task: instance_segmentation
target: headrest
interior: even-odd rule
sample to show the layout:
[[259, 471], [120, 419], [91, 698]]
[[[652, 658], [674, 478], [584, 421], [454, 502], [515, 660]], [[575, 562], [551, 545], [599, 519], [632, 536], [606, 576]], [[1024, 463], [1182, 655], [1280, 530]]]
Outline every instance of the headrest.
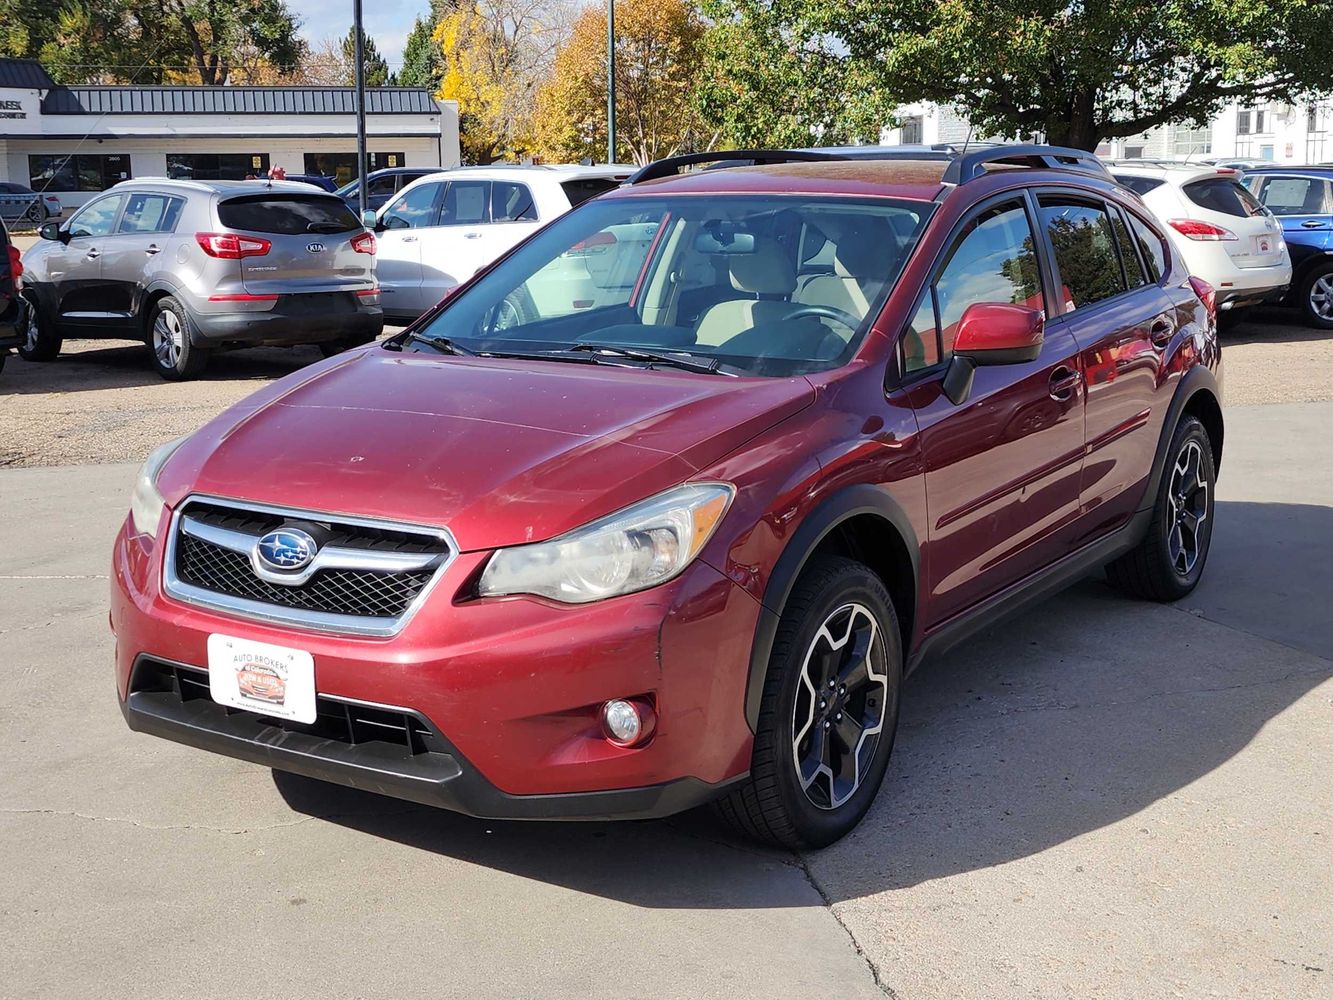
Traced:
[[850, 216], [825, 225], [835, 245], [835, 271], [839, 276], [882, 281], [887, 278], [889, 266], [899, 251], [898, 241], [890, 226], [882, 219]]
[[794, 263], [778, 243], [770, 239], [757, 239], [753, 253], [728, 256], [731, 282], [734, 288], [740, 291], [762, 295], [790, 295], [796, 288], [796, 275]]

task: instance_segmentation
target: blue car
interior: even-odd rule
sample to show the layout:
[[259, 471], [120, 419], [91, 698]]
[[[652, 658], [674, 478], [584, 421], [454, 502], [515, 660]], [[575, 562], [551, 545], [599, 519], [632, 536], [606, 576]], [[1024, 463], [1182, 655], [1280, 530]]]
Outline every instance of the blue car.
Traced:
[[1333, 165], [1289, 167], [1276, 166], [1246, 168], [1244, 182], [1254, 194], [1281, 222], [1293, 266], [1291, 290], [1285, 302], [1302, 310], [1308, 323], [1316, 328], [1333, 329]]
[[[367, 176], [367, 209], [378, 210], [401, 189], [421, 177], [441, 171], [439, 167], [420, 167], [416, 168], [396, 167], [372, 171]], [[354, 180], [337, 190], [337, 194], [343, 198], [354, 211], [359, 209], [359, 180]]]

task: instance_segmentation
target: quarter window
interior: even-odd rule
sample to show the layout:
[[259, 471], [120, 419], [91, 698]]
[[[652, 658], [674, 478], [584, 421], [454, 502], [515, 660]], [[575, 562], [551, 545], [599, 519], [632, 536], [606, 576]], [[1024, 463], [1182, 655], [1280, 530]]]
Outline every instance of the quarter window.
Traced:
[[389, 230], [421, 228], [435, 225], [437, 216], [437, 204], [442, 185], [438, 183], [420, 185], [406, 190], [385, 212], [381, 219], [385, 228]]
[[91, 202], [75, 215], [69, 225], [69, 233], [71, 237], [89, 237], [104, 236], [111, 233], [124, 196], [116, 195]]
[[1049, 197], [1040, 199], [1041, 217], [1054, 253], [1054, 262], [1058, 271], [1060, 296], [1066, 311], [1088, 306], [1126, 291], [1126, 285], [1109, 217], [1104, 206]]

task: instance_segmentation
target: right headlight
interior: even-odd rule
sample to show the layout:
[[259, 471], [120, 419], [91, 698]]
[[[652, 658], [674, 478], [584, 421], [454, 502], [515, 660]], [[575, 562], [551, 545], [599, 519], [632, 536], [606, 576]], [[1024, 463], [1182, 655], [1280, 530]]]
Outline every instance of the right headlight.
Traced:
[[680, 486], [550, 541], [497, 550], [490, 559], [478, 583], [481, 596], [531, 594], [566, 603], [587, 603], [650, 588], [678, 576], [699, 553], [722, 519], [735, 493], [733, 485], [722, 483], [699, 483]]
[[157, 477], [165, 463], [186, 438], [182, 437], [166, 443], [153, 450], [146, 459], [135, 481], [130, 502], [131, 520], [136, 531], [151, 537], [155, 536], [165, 503], [157, 487]]

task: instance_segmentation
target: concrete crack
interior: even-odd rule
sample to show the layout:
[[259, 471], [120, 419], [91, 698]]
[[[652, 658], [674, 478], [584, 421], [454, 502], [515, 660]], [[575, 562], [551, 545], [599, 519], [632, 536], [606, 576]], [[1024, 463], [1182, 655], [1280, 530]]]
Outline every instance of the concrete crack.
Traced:
[[822, 888], [813, 874], [806, 859], [801, 855], [794, 853], [795, 867], [799, 868], [808, 883], [820, 897], [826, 909], [838, 925], [847, 935], [857, 954], [864, 962], [871, 974], [875, 986], [890, 1000], [899, 1000], [899, 994], [883, 979], [880, 969], [861, 945], [855, 934], [838, 913], [831, 898]]

